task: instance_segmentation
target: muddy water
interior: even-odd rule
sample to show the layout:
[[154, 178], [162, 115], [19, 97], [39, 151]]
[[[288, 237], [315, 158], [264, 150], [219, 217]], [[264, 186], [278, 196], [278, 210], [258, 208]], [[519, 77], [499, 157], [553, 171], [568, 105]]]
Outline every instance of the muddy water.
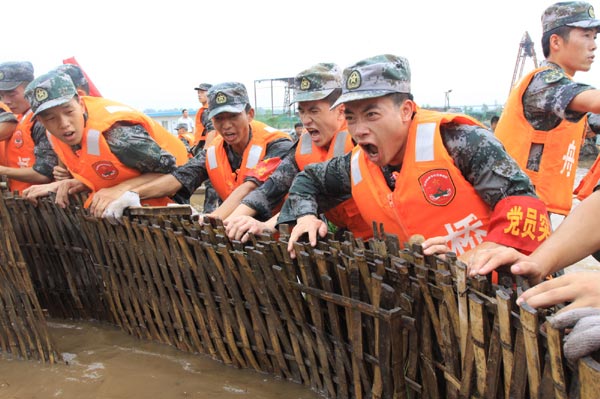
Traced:
[[[241, 370], [226, 366], [205, 356], [186, 353], [171, 347], [153, 342], [141, 341], [110, 325], [92, 322], [55, 320], [49, 323], [49, 330], [66, 363], [46, 365], [31, 361], [13, 360], [0, 357], [0, 399], [43, 399], [50, 398], [73, 399], [169, 399], [173, 398], [230, 399], [258, 398], [315, 399], [320, 397], [306, 387], [249, 370]], [[571, 267], [567, 271], [586, 269], [600, 270], [600, 264], [591, 256]], [[192, 202], [198, 209], [202, 209], [203, 198], [202, 194], [192, 197]], [[581, 168], [577, 171], [578, 180], [584, 176], [587, 169]], [[553, 217], [552, 223], [555, 228], [562, 219], [558, 217]]]
[[313, 399], [320, 397], [304, 386], [285, 381], [247, 369], [242, 370], [227, 366], [202, 355], [186, 353], [166, 345], [139, 340], [110, 325], [92, 322], [54, 320], [49, 323], [50, 332], [66, 363], [46, 365], [33, 361], [11, 360], [6, 359], [0, 360], [0, 399], [43, 399], [50, 398], [73, 399], [173, 399], [177, 398], [228, 399], [260, 398]]

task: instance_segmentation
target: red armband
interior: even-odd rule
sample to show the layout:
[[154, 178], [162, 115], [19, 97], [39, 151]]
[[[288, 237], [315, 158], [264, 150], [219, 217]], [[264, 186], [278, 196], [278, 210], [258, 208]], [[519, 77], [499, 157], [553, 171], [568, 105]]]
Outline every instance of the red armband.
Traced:
[[277, 168], [281, 162], [281, 158], [277, 157], [271, 158], [266, 158], [261, 161], [253, 168], [248, 171], [247, 176], [252, 177], [262, 182], [266, 181], [270, 176]]
[[484, 241], [491, 241], [503, 245], [512, 247], [525, 254], [529, 254], [535, 250], [551, 233], [551, 226], [546, 207], [542, 201], [536, 198], [527, 196], [510, 196], [498, 202], [490, 217], [490, 223], [487, 235]]

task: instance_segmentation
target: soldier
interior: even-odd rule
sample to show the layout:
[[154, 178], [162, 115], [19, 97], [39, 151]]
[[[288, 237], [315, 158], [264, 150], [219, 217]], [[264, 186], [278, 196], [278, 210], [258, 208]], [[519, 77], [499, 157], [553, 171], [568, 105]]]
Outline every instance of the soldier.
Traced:
[[[90, 96], [90, 85], [82, 69], [78, 65], [70, 64], [62, 64], [55, 68], [56, 72], [67, 74], [71, 79], [77, 91], [79, 96]], [[59, 159], [59, 164], [53, 168], [53, 176], [55, 180], [64, 180], [72, 178], [72, 177], [65, 166], [61, 164]]]
[[546, 9], [541, 18], [543, 31], [542, 44], [545, 60], [540, 67], [525, 76], [512, 91], [502, 113], [495, 133], [509, 153], [529, 176], [538, 194], [550, 212], [565, 215], [570, 212], [572, 205], [572, 195], [581, 142], [585, 129], [587, 112], [600, 113], [600, 92], [589, 85], [575, 82], [572, 78], [577, 71], [588, 71], [594, 59], [596, 33], [600, 25], [600, 20], [595, 19], [593, 7], [584, 1], [555, 3]]
[[[276, 223], [276, 216], [264, 224], [251, 217], [257, 215], [262, 220], [266, 220], [280, 205], [288, 191], [296, 174], [310, 163], [324, 161], [333, 157], [347, 153], [355, 146], [347, 128], [344, 115], [344, 105], [332, 106], [341, 93], [342, 80], [341, 71], [337, 65], [330, 63], [319, 63], [301, 72], [294, 79], [295, 97], [292, 103], [296, 103], [300, 118], [306, 131], [294, 145], [293, 149], [263, 185], [244, 198], [241, 204], [225, 222], [226, 230], [230, 238], [245, 241], [249, 232], [256, 234], [266, 231], [273, 231]], [[352, 231], [356, 237], [367, 238], [372, 237], [372, 228], [364, 222], [349, 193], [343, 203], [325, 213], [327, 219], [335, 225], [340, 233], [345, 229]]]
[[[14, 130], [6, 140], [4, 146], [4, 164], [0, 166], [0, 175], [8, 176], [8, 186], [11, 191], [17, 191], [21, 192], [33, 184], [40, 184], [47, 183], [53, 180], [53, 169], [57, 164], [57, 158], [49, 143], [45, 129], [42, 125], [33, 119], [33, 115], [30, 109], [30, 105], [24, 95], [25, 86], [34, 79], [34, 70], [31, 62], [5, 62], [0, 65], [0, 100], [4, 102], [19, 120]], [[2, 127], [7, 127], [4, 122]]]
[[176, 132], [177, 136], [182, 142], [186, 148], [186, 149], [190, 155], [191, 158], [192, 155], [191, 151], [191, 147], [193, 144], [194, 138], [193, 134], [188, 132], [187, 129], [187, 124], [183, 123], [178, 123], [176, 127]]
[[[50, 133], [53, 148], [74, 178], [39, 186], [33, 186], [24, 192], [25, 197], [35, 202], [37, 197], [53, 192], [58, 192], [57, 202], [63, 206], [69, 201], [63, 197], [68, 192], [72, 193], [86, 189], [92, 192], [85, 205], [96, 218], [103, 216], [107, 205], [130, 188], [148, 179], [155, 179], [158, 175], [171, 172], [188, 160], [187, 152], [180, 141], [149, 117], [127, 106], [99, 97], [80, 97], [70, 77], [64, 74], [53, 71], [37, 78], [26, 87], [25, 96], [31, 104], [33, 114]], [[164, 205], [174, 201], [164, 197], [151, 201], [143, 201], [149, 205]]]
[[197, 91], [198, 100], [202, 106], [198, 110], [195, 117], [195, 136], [194, 145], [197, 145], [198, 150], [203, 148], [207, 139], [207, 135], [213, 132], [214, 128], [211, 119], [207, 116], [209, 115], [208, 108], [208, 99], [207, 94], [212, 85], [208, 83], [200, 83], [197, 87], [193, 88]]
[[[212, 86], [208, 93], [210, 117], [218, 133], [211, 143], [201, 151], [185, 165], [171, 173], [135, 188], [121, 200], [116, 201], [109, 207], [109, 211], [119, 215], [125, 207], [136, 203], [128, 203], [128, 198], [147, 199], [182, 192], [189, 196], [206, 180], [210, 180], [223, 202], [211, 215], [224, 219], [237, 207], [244, 196], [261, 184], [277, 166], [292, 144], [288, 135], [254, 119], [254, 110], [250, 105], [246, 89], [242, 83], [227, 82]], [[255, 170], [256, 165], [263, 159], [270, 159], [270, 169]]]
[[423, 244], [426, 254], [454, 252], [466, 261], [479, 249], [508, 245], [530, 253], [549, 233], [546, 208], [536, 196], [529, 179], [484, 126], [469, 116], [442, 113], [421, 109], [416, 105], [410, 92], [410, 71], [407, 59], [392, 55], [380, 55], [365, 59], [345, 69], [342, 94], [334, 105], [344, 104], [348, 128], [357, 144], [351, 153], [320, 163], [310, 164], [296, 176], [279, 218], [278, 223], [298, 222], [290, 234], [288, 250], [294, 256], [293, 245], [303, 234], [308, 233], [310, 244], [316, 245], [317, 234], [326, 235], [327, 227], [318, 217], [318, 204], [334, 204], [351, 193], [366, 223], [382, 223], [385, 231], [397, 234], [402, 242], [407, 242], [412, 235], [421, 234], [428, 238]]
[[[193, 155], [196, 155], [204, 146], [212, 141], [216, 134], [212, 121], [209, 117], [208, 106], [208, 99], [207, 94], [212, 85], [208, 83], [200, 83], [196, 88], [198, 99], [201, 105], [196, 114], [195, 121], [195, 135], [194, 144], [192, 148]], [[204, 213], [210, 213], [217, 209], [222, 202], [213, 187], [209, 179], [203, 183], [205, 188], [203, 210]]]

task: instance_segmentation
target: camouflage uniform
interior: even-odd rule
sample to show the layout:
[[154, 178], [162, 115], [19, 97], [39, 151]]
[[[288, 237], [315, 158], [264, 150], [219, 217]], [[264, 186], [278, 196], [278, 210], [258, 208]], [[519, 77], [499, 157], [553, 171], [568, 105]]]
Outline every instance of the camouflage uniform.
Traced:
[[[278, 206], [288, 192], [294, 178], [300, 171], [296, 161], [295, 154], [298, 143], [295, 139], [295, 143], [277, 168], [263, 184], [244, 198], [241, 203], [256, 211], [256, 218], [260, 220], [269, 219], [272, 214], [272, 210]], [[292, 103], [308, 101], [318, 101], [326, 98], [336, 90], [341, 90], [342, 85], [341, 72], [338, 66], [332, 63], [319, 63], [299, 73], [294, 79], [294, 98]]]
[[0, 109], [0, 123], [7, 122], [12, 122], [17, 123], [18, 121], [16, 117], [12, 112], [8, 112], [1, 108]]
[[[537, 198], [533, 187], [528, 177], [505, 151], [499, 141], [488, 130], [478, 126], [453, 123], [448, 123], [440, 126], [441, 136], [445, 147], [457, 167], [483, 200], [493, 209], [500, 200], [510, 196], [525, 196]], [[297, 175], [289, 191], [289, 195], [278, 218], [278, 223], [289, 223], [304, 215], [316, 215], [339, 204], [352, 194], [351, 177], [351, 153], [320, 163], [311, 164]], [[344, 75], [346, 82], [342, 94], [334, 105], [363, 99], [380, 97], [395, 93], [410, 93], [410, 71], [407, 59], [389, 55], [384, 55], [366, 59], [345, 70]], [[387, 165], [381, 168], [389, 189], [395, 188], [395, 172], [399, 171], [401, 166]]]
[[54, 167], [58, 165], [58, 158], [51, 146], [44, 127], [40, 122], [36, 121], [35, 122], [31, 130], [31, 136], [34, 143], [34, 148], [35, 162], [32, 168], [34, 171], [47, 177], [51, 180], [54, 180], [53, 173]]
[[[233, 82], [228, 82], [211, 87], [208, 93], [209, 103], [209, 117], [212, 118], [223, 112], [238, 113], [245, 112], [245, 108], [249, 103], [246, 90], [242, 84]], [[186, 164], [176, 169], [172, 174], [183, 186], [179, 193], [186, 196], [191, 196], [204, 181], [208, 180], [208, 172], [206, 168], [206, 150], [202, 149], [195, 157], [190, 159]], [[287, 139], [279, 139], [273, 141], [267, 145], [264, 158], [282, 158], [288, 151], [293, 142]], [[236, 153], [228, 144], [224, 142], [224, 148], [230, 165], [232, 170], [238, 170], [241, 166], [243, 158], [243, 154]], [[246, 176], [243, 181], [253, 181], [258, 187], [263, 183], [255, 178], [250, 176]], [[249, 135], [249, 141], [252, 136], [252, 129], [249, 125], [250, 130]], [[222, 99], [227, 102], [221, 104]], [[221, 97], [224, 92], [226, 96]]]

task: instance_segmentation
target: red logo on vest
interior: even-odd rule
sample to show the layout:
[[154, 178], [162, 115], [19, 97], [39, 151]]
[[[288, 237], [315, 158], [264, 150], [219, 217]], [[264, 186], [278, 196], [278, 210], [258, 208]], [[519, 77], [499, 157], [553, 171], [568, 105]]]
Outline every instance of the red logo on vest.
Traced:
[[13, 135], [14, 139], [14, 141], [13, 141], [16, 148], [21, 148], [23, 145], [24, 144], [22, 132], [20, 130], [16, 130]]
[[98, 161], [92, 165], [97, 174], [103, 179], [108, 180], [114, 180], [118, 176], [119, 172], [117, 168], [109, 161]]
[[444, 169], [434, 169], [425, 173], [419, 177], [419, 183], [426, 200], [433, 205], [440, 206], [444, 206], [449, 204], [455, 196], [456, 191], [455, 186], [448, 170]]

